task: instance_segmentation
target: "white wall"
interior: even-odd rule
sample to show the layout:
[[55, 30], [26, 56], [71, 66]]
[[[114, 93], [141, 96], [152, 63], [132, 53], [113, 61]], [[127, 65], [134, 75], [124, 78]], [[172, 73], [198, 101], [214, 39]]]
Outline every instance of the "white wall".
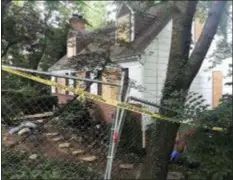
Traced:
[[[129, 72], [129, 77], [131, 80], [135, 80], [136, 81], [138, 85], [143, 85], [143, 68], [142, 64], [139, 63], [139, 62], [133, 61], [135, 62], [128, 62], [120, 63], [119, 65], [123, 67], [124, 68], [128, 68]], [[143, 96], [143, 93], [136, 89], [131, 88], [130, 95], [130, 96], [134, 96], [140, 98], [144, 97]]]
[[[162, 90], [164, 86], [164, 83], [166, 76], [167, 67], [169, 56], [170, 51], [171, 37], [172, 21], [170, 21], [147, 48], [146, 47], [145, 53], [142, 57], [142, 61], [144, 65], [143, 80], [143, 85], [147, 90], [143, 94], [143, 99], [150, 101], [155, 102], [159, 105], [160, 101]], [[145, 124], [149, 124], [151, 122], [151, 118], [145, 116], [144, 115], [143, 120]], [[151, 107], [147, 107], [151, 110], [156, 110]]]
[[227, 81], [228, 82], [232, 81], [232, 77], [226, 77], [228, 73], [229, 68], [228, 64], [232, 63], [232, 57], [227, 59], [223, 60], [221, 64], [216, 66], [215, 68], [208, 70], [208, 69], [212, 64], [209, 60], [211, 59], [207, 58], [212, 54], [216, 47], [216, 43], [219, 39], [219, 37], [217, 36], [215, 36], [213, 41], [212, 42], [205, 59], [204, 60], [200, 69], [192, 84], [191, 83], [190, 91], [194, 91], [200, 93], [209, 105], [212, 106], [212, 92], [213, 94], [212, 87], [212, 72], [217, 71], [221, 71], [224, 77], [223, 82], [223, 94], [228, 93], [232, 94], [232, 88], [233, 87], [224, 85]]
[[[146, 49], [141, 61], [143, 62], [143, 86], [147, 88], [146, 92], [143, 93], [143, 99], [155, 102], [159, 104], [166, 76], [167, 65], [168, 63], [170, 50], [172, 25], [172, 20], [166, 26], [153, 41]], [[226, 60], [220, 65], [210, 71], [206, 71], [207, 67], [211, 65], [208, 59], [206, 58], [203, 63], [197, 75], [194, 79], [190, 87], [190, 91], [199, 92], [203, 97], [209, 105], [212, 105], [212, 71], [221, 71], [224, 77], [228, 71], [228, 64], [232, 61], [232, 57]], [[223, 90], [223, 94], [226, 93], [232, 93], [232, 87], [224, 86]], [[212, 44], [208, 52], [207, 56], [211, 54], [216, 46], [216, 39]], [[229, 82], [232, 77], [227, 77], [229, 78], [225, 78], [223, 83]], [[149, 122], [148, 118], [144, 118], [146, 122]], [[194, 43], [193, 47], [196, 45]]]
[[[90, 88], [90, 93], [97, 95], [98, 93], [98, 84], [97, 83], [93, 83]], [[96, 76], [92, 73], [90, 75], [91, 80], [92, 79]]]
[[[69, 73], [67, 75], [71, 75], [71, 73], [75, 71], [71, 70], [67, 69], [67, 70], [51, 71], [51, 73], [61, 75], [66, 75], [66, 73]], [[69, 86], [73, 87], [74, 83], [74, 80], [70, 79], [69, 82]], [[51, 87], [51, 93], [55, 93], [55, 89], [57, 89], [55, 87]], [[55, 81], [55, 77], [53, 76], [51, 76], [51, 81]], [[74, 93], [70, 92], [69, 91], [69, 95], [74, 95]]]
[[[65, 75], [67, 72], [70, 77], [71, 75], [71, 73], [76, 72], [77, 72], [77, 71], [66, 69], [68, 70], [62, 70], [52, 71], [50, 72], [54, 74]], [[97, 83], [93, 83], [90, 88], [90, 93], [98, 95], [96, 94], [98, 94], [97, 87], [98, 89]], [[69, 85], [72, 87], [73, 87], [74, 81], [75, 80], [70, 79], [69, 81]], [[51, 87], [51, 93], [55, 93], [55, 87]], [[92, 72], [90, 75], [90, 79], [94, 78], [94, 74]], [[51, 76], [51, 81], [55, 81], [55, 77], [53, 76]], [[69, 92], [69, 95], [75, 95], [71, 92]]]

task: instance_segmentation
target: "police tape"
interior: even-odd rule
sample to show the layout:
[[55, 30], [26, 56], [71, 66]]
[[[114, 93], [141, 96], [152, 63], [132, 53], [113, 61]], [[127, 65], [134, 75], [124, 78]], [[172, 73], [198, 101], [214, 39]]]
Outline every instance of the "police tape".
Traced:
[[[111, 99], [107, 98], [104, 98], [101, 96], [89, 93], [83, 90], [67, 86], [59, 84], [53, 81], [48, 80], [22, 72], [12, 69], [3, 65], [2, 68], [2, 70], [28, 79], [33, 80], [40, 83], [50, 86], [53, 86], [59, 89], [62, 89], [67, 91], [72, 92], [75, 94], [79, 94], [82, 97], [90, 99], [96, 101], [111, 105], [117, 107], [134, 112], [150, 116], [150, 117], [155, 118], [161, 120], [166, 120], [174, 123], [178, 123], [185, 124], [193, 126], [197, 126], [197, 125], [189, 123], [179, 122], [178, 121], [164, 116], [157, 113], [152, 112], [144, 108], [135, 106], [130, 104]], [[223, 128], [219, 127], [212, 127], [214, 128], [210, 128], [214, 131], [223, 131]]]

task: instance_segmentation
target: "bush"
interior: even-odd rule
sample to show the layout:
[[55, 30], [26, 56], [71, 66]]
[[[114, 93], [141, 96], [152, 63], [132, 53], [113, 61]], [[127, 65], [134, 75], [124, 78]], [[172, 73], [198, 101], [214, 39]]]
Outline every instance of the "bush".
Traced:
[[218, 107], [213, 110], [206, 111], [201, 114], [199, 118], [203, 126], [207, 126], [211, 127], [215, 126], [222, 127], [226, 129], [224, 132], [219, 132], [207, 130], [201, 128], [197, 129], [195, 133], [192, 137], [188, 139], [188, 150], [185, 156], [189, 162], [199, 162], [200, 166], [197, 170], [200, 176], [200, 177], [213, 180], [222, 180], [229, 179], [229, 180], [233, 178], [233, 174], [232, 170], [233, 160], [232, 156], [233, 152], [233, 133], [232, 129], [233, 125], [232, 114], [232, 96], [228, 96], [222, 100], [222, 103]]
[[83, 102], [76, 100], [72, 102], [68, 102], [68, 104], [66, 108], [61, 110], [57, 112], [57, 114], [61, 120], [61, 122], [68, 126], [72, 127], [74, 129], [80, 133], [78, 134], [82, 136], [82, 137], [85, 142], [93, 142], [93, 141], [98, 139], [101, 143], [107, 143], [108, 133], [110, 129], [109, 124], [106, 123], [103, 119], [101, 110], [91, 101], [85, 101]]
[[68, 103], [64, 110], [63, 108], [62, 110], [57, 112], [58, 113], [60, 118], [66, 125], [76, 128], [78, 128], [84, 125], [86, 126], [90, 126], [91, 124], [91, 117], [88, 110], [89, 103], [86, 101], [83, 102], [76, 100], [72, 102], [68, 102]]
[[12, 125], [17, 124], [17, 122], [13, 120], [13, 119], [21, 113], [26, 114], [32, 114], [41, 113], [45, 112], [52, 111], [54, 104], [56, 107], [58, 102], [57, 97], [49, 95], [37, 96], [33, 96], [33, 94], [27, 94], [20, 92], [8, 92], [2, 95], [2, 122], [7, 125]]
[[119, 152], [132, 154], [130, 153], [132, 153], [142, 156], [143, 152], [142, 143], [142, 137], [141, 120], [140, 122], [139, 118], [135, 117], [132, 112], [127, 111], [126, 113], [124, 125], [122, 131], [121, 137], [119, 145]]
[[23, 94], [17, 93], [12, 93], [4, 94], [3, 92], [2, 101], [2, 105], [1, 110], [2, 108], [1, 120], [3, 124], [9, 125], [13, 125], [15, 122], [14, 123], [13, 118], [18, 115], [21, 111], [21, 103], [24, 102], [24, 96], [21, 95]]
[[23, 102], [21, 107], [24, 114], [33, 114], [46, 112], [51, 111], [53, 110], [53, 106], [57, 106], [58, 102], [57, 96], [45, 95], [43, 96], [32, 97], [25, 100], [25, 102]]

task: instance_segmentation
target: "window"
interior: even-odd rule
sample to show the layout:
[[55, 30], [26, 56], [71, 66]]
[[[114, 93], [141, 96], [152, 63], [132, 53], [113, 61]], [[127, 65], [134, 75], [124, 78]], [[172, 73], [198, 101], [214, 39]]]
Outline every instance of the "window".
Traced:
[[[51, 87], [51, 92], [52, 94], [56, 93], [56, 87], [52, 86]], [[51, 81], [56, 82], [56, 78], [57, 77], [53, 76], [51, 77]]]
[[124, 42], [132, 42], [134, 39], [134, 13], [131, 8], [127, 5], [123, 4], [120, 8], [118, 12], [116, 24], [117, 27], [116, 32], [116, 39], [117, 43]]
[[[76, 87], [76, 83], [75, 85], [76, 81], [75, 79], [69, 79], [68, 86], [71, 87], [75, 88]], [[73, 92], [69, 92], [69, 95], [74, 95], [74, 93]], [[75, 73], [70, 73], [71, 76], [75, 76]]]

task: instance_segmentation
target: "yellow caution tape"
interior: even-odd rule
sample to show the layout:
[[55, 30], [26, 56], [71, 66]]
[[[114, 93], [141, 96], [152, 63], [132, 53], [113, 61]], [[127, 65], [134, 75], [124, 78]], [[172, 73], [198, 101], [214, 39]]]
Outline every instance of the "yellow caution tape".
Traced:
[[[175, 123], [177, 123], [177, 121], [175, 120], [156, 113], [150, 111], [144, 108], [139, 107], [126, 103], [111, 99], [107, 98], [103, 98], [102, 96], [92, 94], [80, 89], [78, 89], [71, 87], [59, 84], [58, 83], [35, 76], [25, 73], [6, 67], [3, 64], [2, 69], [2, 70], [19, 76], [36, 81], [37, 82], [50, 86], [53, 86], [59, 89], [62, 89], [67, 91], [72, 92], [75, 94], [79, 94], [82, 97], [90, 99], [117, 107], [134, 112], [150, 116], [150, 117], [155, 118], [162, 120], [166, 120]], [[223, 128], [217, 127], [213, 127], [212, 130], [217, 131], [223, 131]], [[189, 125], [196, 126], [196, 125], [189, 123], [178, 122], [178, 123], [185, 124]]]
[[215, 131], [223, 131], [223, 128], [219, 127], [213, 127], [212, 130]]

